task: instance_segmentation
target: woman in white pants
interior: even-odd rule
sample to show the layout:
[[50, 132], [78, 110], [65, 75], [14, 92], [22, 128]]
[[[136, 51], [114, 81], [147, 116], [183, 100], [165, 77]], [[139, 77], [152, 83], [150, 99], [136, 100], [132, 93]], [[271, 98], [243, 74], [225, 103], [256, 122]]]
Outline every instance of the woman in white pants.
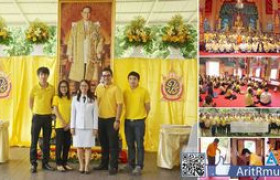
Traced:
[[79, 169], [80, 173], [84, 173], [89, 174], [89, 164], [91, 156], [91, 149], [95, 144], [95, 138], [97, 133], [98, 125], [98, 111], [97, 102], [89, 87], [89, 83], [85, 80], [80, 81], [80, 86], [77, 95], [73, 98], [72, 102], [71, 117], [71, 122], [70, 126], [71, 128], [71, 132], [73, 136], [73, 146], [77, 148], [77, 151], [79, 163]]

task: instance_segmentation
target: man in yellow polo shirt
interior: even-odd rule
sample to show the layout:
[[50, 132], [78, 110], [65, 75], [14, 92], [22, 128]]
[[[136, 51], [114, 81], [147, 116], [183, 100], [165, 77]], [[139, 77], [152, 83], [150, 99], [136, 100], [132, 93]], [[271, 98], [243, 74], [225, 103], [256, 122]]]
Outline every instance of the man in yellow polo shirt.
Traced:
[[102, 150], [101, 164], [97, 167], [93, 169], [98, 170], [107, 170], [109, 164], [109, 174], [112, 175], [117, 174], [118, 170], [118, 160], [119, 148], [118, 137], [120, 122], [120, 118], [122, 110], [123, 100], [121, 89], [119, 87], [112, 83], [112, 72], [110, 68], [104, 68], [102, 72], [103, 83], [99, 84], [96, 89], [96, 93], [98, 104], [99, 109], [98, 132], [98, 136]]
[[[131, 71], [128, 76], [128, 79], [130, 87], [124, 91], [124, 96], [125, 110], [126, 108], [125, 115], [125, 130], [126, 140], [128, 147], [128, 156], [129, 170], [135, 175], [140, 175], [143, 168], [144, 156], [144, 146], [143, 141], [144, 143], [145, 125], [145, 120], [150, 110], [150, 99], [148, 91], [142, 87], [139, 87], [140, 76], [137, 72]], [[135, 142], [137, 147], [135, 149]], [[137, 155], [137, 159], [136, 157], [135, 153]]]
[[44, 67], [40, 67], [37, 71], [37, 73], [39, 80], [39, 84], [35, 85], [32, 90], [30, 95], [29, 102], [30, 109], [32, 110], [33, 115], [32, 119], [31, 136], [32, 137], [31, 141], [30, 156], [31, 168], [31, 172], [33, 173], [37, 172], [37, 144], [39, 136], [41, 129], [43, 129], [43, 153], [42, 168], [45, 170], [55, 170], [48, 164], [50, 153], [50, 140], [52, 128], [52, 120], [51, 116], [52, 112], [52, 100], [55, 92], [54, 87], [47, 82], [50, 73], [48, 68]]
[[206, 153], [207, 155], [208, 162], [208, 166], [215, 166], [215, 162], [216, 158], [215, 160], [216, 152], [218, 149], [219, 153], [221, 153], [220, 149], [218, 147], [219, 139], [217, 138], [216, 137], [212, 143], [208, 145]]

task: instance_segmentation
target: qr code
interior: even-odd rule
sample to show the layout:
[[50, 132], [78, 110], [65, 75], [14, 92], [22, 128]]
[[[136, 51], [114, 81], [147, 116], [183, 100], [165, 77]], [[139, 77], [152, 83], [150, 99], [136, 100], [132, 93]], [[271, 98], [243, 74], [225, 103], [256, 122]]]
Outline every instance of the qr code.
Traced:
[[182, 177], [204, 177], [205, 175], [205, 164], [206, 158], [205, 153], [182, 153], [181, 158], [181, 173]]

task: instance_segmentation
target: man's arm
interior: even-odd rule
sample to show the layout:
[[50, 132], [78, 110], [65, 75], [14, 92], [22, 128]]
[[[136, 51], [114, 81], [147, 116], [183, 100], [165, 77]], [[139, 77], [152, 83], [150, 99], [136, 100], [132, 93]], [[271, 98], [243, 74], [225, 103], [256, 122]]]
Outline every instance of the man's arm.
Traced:
[[148, 117], [150, 110], [150, 101], [149, 103], [145, 103], [145, 109], [147, 114], [147, 118]]
[[116, 119], [114, 123], [114, 128], [115, 130], [119, 129], [120, 125], [120, 119], [122, 110], [123, 104], [117, 104], [117, 110]]
[[120, 120], [122, 110], [123, 104], [117, 104], [117, 109], [116, 120]]
[[147, 115], [146, 117], [148, 117], [150, 110], [150, 96], [147, 90], [145, 90], [145, 98], [144, 96], [145, 102], [144, 100], [145, 104], [144, 104]]
[[32, 111], [33, 110], [34, 98], [30, 96], [29, 101], [29, 107], [31, 110]]

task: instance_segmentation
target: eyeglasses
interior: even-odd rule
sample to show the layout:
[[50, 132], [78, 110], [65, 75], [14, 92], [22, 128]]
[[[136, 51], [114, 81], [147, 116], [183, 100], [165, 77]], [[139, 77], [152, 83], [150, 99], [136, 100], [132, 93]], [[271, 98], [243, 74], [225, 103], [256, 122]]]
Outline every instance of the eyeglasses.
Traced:
[[111, 77], [111, 74], [104, 74], [106, 75], [101, 75], [104, 77]]
[[88, 85], [79, 85], [82, 87], [88, 87]]
[[60, 86], [60, 88], [67, 88], [67, 86]]

